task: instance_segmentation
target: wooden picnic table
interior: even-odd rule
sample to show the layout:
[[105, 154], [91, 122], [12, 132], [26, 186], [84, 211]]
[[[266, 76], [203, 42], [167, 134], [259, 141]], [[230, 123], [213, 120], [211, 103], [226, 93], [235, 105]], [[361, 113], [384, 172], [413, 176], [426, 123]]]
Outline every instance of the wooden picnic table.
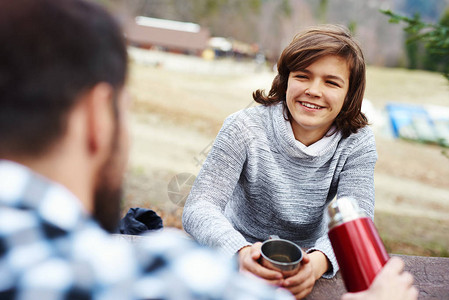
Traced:
[[[430, 299], [449, 299], [449, 258], [439, 257], [432, 257], [414, 256], [390, 254], [392, 256], [397, 256], [403, 259], [405, 263], [405, 270], [409, 272], [414, 276], [415, 284], [419, 291], [419, 300]], [[306, 299], [310, 300], [339, 299], [346, 291], [343, 281], [339, 272], [333, 279], [321, 279], [316, 282], [313, 291]], [[140, 240], [140, 236], [122, 235], [117, 235], [131, 242], [135, 242]]]
[[[415, 284], [419, 291], [419, 299], [449, 299], [449, 258], [400, 255], [390, 254], [392, 256], [397, 256], [403, 259], [405, 263], [405, 270], [409, 272], [414, 276]], [[321, 279], [317, 281], [311, 294], [306, 299], [310, 300], [317, 299], [339, 299], [346, 291], [340, 272], [336, 276], [332, 279]]]

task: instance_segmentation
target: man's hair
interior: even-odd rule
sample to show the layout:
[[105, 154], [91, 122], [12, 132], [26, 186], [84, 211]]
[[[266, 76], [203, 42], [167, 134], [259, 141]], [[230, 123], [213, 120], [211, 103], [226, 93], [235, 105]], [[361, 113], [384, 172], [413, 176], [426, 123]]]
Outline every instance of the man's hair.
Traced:
[[334, 25], [321, 25], [312, 27], [296, 35], [291, 43], [283, 51], [277, 63], [278, 73], [274, 79], [268, 95], [265, 95], [264, 90], [258, 90], [253, 93], [253, 97], [256, 102], [266, 105], [271, 105], [279, 102], [283, 103], [284, 109], [287, 113], [288, 118], [291, 118], [286, 103], [286, 94], [288, 78], [290, 73], [302, 69], [306, 68], [319, 59], [328, 55], [336, 55], [345, 59], [348, 65], [350, 73], [349, 84], [349, 88], [341, 111], [336, 118], [334, 122], [336, 129], [342, 132], [343, 137], [347, 137], [368, 124], [367, 117], [361, 112], [361, 108], [366, 82], [365, 67], [364, 56], [359, 46], [345, 27]]
[[[0, 39], [2, 43], [0, 50], [0, 157], [9, 154], [42, 155], [65, 133], [67, 115], [81, 94], [101, 82], [109, 83], [116, 92], [124, 85], [127, 71], [127, 54], [122, 31], [110, 14], [96, 4], [82, 0], [9, 0], [0, 2]], [[114, 111], [117, 104], [113, 102]]]

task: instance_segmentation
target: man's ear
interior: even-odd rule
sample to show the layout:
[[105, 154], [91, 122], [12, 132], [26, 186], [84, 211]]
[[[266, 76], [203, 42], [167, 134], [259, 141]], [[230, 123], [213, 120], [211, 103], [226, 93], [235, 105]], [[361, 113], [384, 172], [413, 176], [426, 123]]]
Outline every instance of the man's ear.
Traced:
[[85, 101], [87, 116], [87, 144], [89, 153], [94, 154], [104, 153], [108, 156], [110, 149], [114, 132], [115, 122], [113, 114], [113, 90], [112, 86], [106, 83], [99, 83], [89, 90], [85, 95]]

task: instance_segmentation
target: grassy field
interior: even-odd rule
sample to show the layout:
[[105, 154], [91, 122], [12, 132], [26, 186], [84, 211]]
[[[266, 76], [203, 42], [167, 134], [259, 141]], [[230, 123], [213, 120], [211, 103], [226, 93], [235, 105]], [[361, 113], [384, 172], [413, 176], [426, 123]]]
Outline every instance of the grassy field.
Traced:
[[[257, 71], [257, 65], [227, 61], [212, 63], [196, 58], [156, 53], [147, 53], [144, 60], [136, 59], [132, 62], [129, 83], [134, 102], [132, 109], [132, 127], [133, 145], [131, 151], [130, 163], [126, 178], [123, 213], [130, 207], [146, 207], [154, 209], [163, 217], [165, 226], [181, 227], [182, 205], [168, 195], [170, 181], [178, 174], [197, 174], [208, 150], [226, 116], [252, 104], [251, 92], [259, 88], [269, 89], [274, 73], [267, 70]], [[374, 123], [379, 159], [376, 169], [376, 210], [375, 223], [390, 253], [431, 256], [449, 256], [449, 160], [443, 156], [438, 146], [418, 144], [393, 139]], [[379, 112], [390, 101], [413, 103], [428, 103], [449, 106], [449, 84], [441, 75], [427, 72], [369, 67], [367, 72], [368, 80], [366, 96]], [[184, 189], [181, 194], [189, 191]]]

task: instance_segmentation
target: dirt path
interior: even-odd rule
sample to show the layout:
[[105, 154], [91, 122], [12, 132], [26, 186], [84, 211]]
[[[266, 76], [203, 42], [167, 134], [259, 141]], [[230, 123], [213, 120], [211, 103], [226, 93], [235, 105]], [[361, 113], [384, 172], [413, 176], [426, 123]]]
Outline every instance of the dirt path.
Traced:
[[426, 217], [438, 220], [448, 221], [449, 216], [449, 191], [446, 189], [434, 187], [416, 180], [408, 179], [377, 172], [375, 176], [376, 202], [376, 211], [386, 212], [397, 215], [405, 215], [413, 217]]

